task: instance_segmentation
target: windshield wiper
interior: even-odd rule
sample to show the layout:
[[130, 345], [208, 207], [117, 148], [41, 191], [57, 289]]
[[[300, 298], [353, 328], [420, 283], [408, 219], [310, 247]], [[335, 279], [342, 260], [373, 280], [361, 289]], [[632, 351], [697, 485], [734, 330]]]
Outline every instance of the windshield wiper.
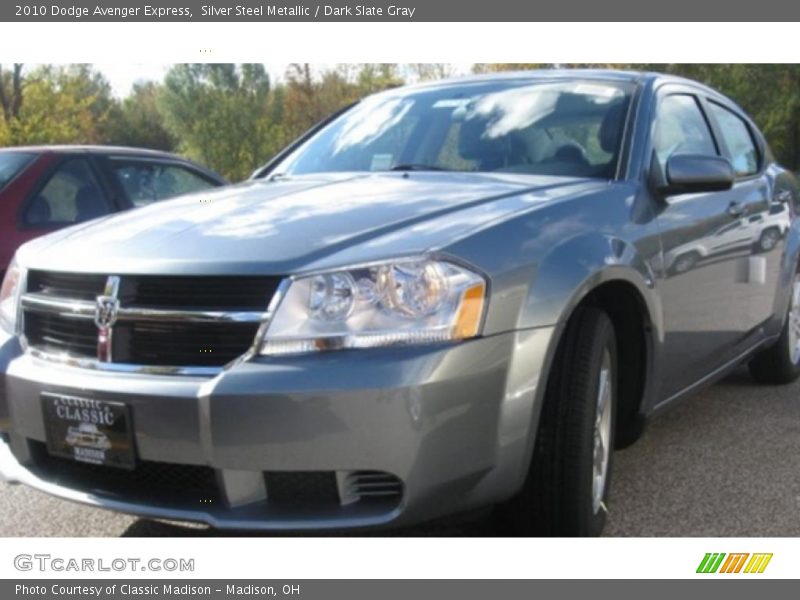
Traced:
[[391, 167], [389, 170], [392, 171], [446, 171], [450, 169], [448, 169], [441, 167], [419, 163], [403, 163]]

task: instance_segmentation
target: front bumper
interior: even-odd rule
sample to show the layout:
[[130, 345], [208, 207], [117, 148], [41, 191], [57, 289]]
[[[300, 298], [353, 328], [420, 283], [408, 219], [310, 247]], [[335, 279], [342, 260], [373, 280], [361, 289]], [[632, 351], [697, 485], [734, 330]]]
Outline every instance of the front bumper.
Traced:
[[[204, 522], [222, 529], [295, 529], [359, 527], [406, 524], [497, 502], [515, 494], [524, 479], [532, 447], [544, 370], [554, 330], [543, 328], [507, 333], [453, 345], [333, 352], [324, 354], [252, 360], [236, 365], [211, 379], [158, 375], [106, 373], [50, 364], [21, 351], [15, 338], [0, 337], [0, 430], [6, 434], [0, 445], [0, 473], [7, 481], [20, 482], [61, 497], [106, 508], [153, 517]], [[95, 478], [91, 483], [65, 477], [59, 468], [46, 468], [45, 432], [39, 397], [46, 392], [121, 402], [131, 406], [136, 455], [143, 465], [165, 465], [174, 471], [203, 469], [212, 474], [217, 494], [157, 494], [146, 484], [120, 489]], [[402, 482], [401, 493], [391, 502], [341, 501], [324, 503], [276, 503], [271, 497], [266, 473], [334, 473], [338, 483], [354, 472], [391, 474]]]

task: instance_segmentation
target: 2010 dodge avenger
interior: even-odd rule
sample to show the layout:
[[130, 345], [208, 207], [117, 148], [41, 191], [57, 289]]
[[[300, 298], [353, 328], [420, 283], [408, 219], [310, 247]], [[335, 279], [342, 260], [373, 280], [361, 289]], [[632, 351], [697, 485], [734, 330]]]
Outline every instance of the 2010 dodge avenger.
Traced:
[[376, 94], [315, 128], [242, 185], [195, 194], [54, 233], [21, 247], [3, 282], [0, 315], [0, 466], [4, 476], [61, 497], [136, 514], [204, 522], [220, 528], [301, 529], [398, 525], [492, 504], [519, 533], [598, 535], [606, 519], [613, 450], [635, 442], [647, 417], [745, 362], [758, 382], [787, 384], [800, 374], [800, 275], [798, 271], [797, 180], [774, 161], [761, 133], [737, 105], [713, 90], [691, 81], [654, 74], [589, 71], [544, 71], [423, 84]]

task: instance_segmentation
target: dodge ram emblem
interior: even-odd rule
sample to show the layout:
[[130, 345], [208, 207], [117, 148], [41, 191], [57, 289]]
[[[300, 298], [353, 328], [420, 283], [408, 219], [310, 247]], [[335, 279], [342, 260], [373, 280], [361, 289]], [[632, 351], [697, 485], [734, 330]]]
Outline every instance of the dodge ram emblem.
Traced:
[[106, 283], [103, 295], [97, 296], [95, 310], [94, 321], [98, 329], [97, 352], [97, 359], [101, 362], [112, 362], [112, 339], [113, 327], [116, 322], [119, 311], [119, 302], [118, 295], [120, 282], [120, 278], [116, 276], [109, 276]]
[[119, 301], [115, 296], [98, 296], [94, 320], [97, 327], [101, 329], [112, 327], [116, 322], [119, 309]]

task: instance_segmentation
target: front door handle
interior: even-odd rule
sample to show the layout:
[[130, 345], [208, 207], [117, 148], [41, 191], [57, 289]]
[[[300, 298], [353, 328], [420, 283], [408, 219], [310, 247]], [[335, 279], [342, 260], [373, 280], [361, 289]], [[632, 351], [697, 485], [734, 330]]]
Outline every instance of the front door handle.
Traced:
[[731, 202], [727, 210], [728, 214], [733, 217], [736, 218], [740, 217], [744, 214], [745, 210], [745, 206], [743, 204], [733, 201], [735, 202]]

